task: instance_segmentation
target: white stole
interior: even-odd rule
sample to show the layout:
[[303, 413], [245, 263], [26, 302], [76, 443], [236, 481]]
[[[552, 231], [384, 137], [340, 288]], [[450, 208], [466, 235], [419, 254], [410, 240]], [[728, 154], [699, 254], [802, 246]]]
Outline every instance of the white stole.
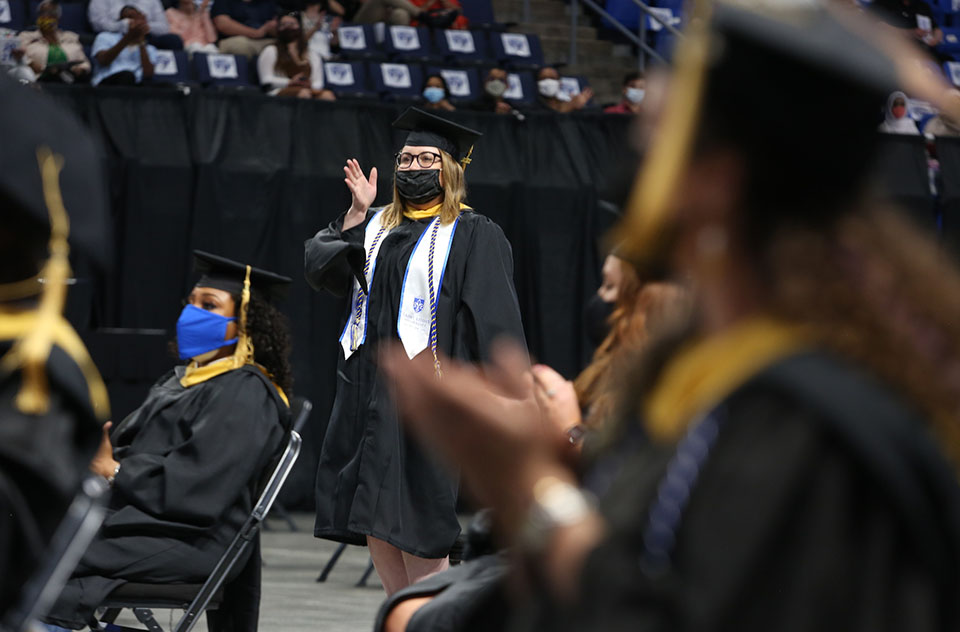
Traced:
[[361, 290], [359, 279], [355, 279], [349, 316], [339, 340], [346, 360], [365, 342], [367, 323], [367, 311], [377, 258], [379, 250], [390, 231], [386, 229], [375, 244], [373, 243], [382, 226], [381, 221], [384, 210], [380, 210], [375, 216], [370, 219], [365, 230], [364, 243], [365, 262], [370, 262], [365, 274], [367, 291], [362, 297], [359, 322], [357, 316]]
[[430, 243], [433, 230], [438, 229], [434, 246], [433, 279], [435, 302], [439, 305], [440, 293], [446, 265], [459, 217], [448, 225], [439, 225], [441, 218], [437, 217], [429, 224], [420, 237], [409, 259], [403, 282], [397, 328], [399, 337], [409, 358], [413, 358], [430, 344], [430, 333], [432, 318], [428, 274]]

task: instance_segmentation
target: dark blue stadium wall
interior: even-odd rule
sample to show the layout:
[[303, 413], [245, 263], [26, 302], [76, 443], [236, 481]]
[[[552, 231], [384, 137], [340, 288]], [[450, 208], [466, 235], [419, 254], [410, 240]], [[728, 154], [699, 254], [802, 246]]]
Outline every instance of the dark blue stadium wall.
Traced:
[[[88, 124], [102, 144], [114, 222], [114, 269], [108, 277], [92, 279], [81, 261], [69, 311], [84, 333], [109, 384], [117, 418], [130, 411], [143, 396], [149, 383], [174, 363], [163, 351], [192, 281], [190, 250], [198, 247], [288, 274], [295, 282], [282, 308], [291, 318], [294, 339], [295, 391], [315, 401], [314, 417], [305, 434], [305, 450], [286, 492], [288, 505], [310, 506], [315, 464], [333, 394], [339, 328], [344, 302], [313, 292], [302, 279], [303, 242], [345, 210], [351, 201], [341, 173], [345, 157], [357, 157], [365, 170], [377, 165], [381, 175], [379, 203], [387, 201], [391, 189], [392, 157], [403, 141], [389, 126], [400, 106], [311, 102], [226, 93], [160, 91], [144, 89], [99, 90], [77, 87], [50, 92]], [[523, 122], [509, 116], [456, 112], [450, 118], [484, 131], [467, 172], [470, 204], [500, 224], [513, 245], [516, 283], [530, 349], [536, 358], [573, 377], [590, 353], [582, 334], [581, 306], [599, 282], [599, 239], [611, 220], [597, 205], [598, 196], [610, 187], [610, 176], [626, 170], [629, 120], [622, 116], [529, 114]]]

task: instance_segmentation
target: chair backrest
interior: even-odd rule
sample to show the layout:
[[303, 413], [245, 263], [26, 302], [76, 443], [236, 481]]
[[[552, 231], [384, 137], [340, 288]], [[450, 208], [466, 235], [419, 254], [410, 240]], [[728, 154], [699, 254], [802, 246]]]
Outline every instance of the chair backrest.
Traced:
[[937, 48], [939, 52], [955, 53], [960, 52], [960, 28], [956, 27], [942, 27], [943, 39], [941, 43]]
[[377, 93], [403, 98], [417, 98], [420, 94], [423, 81], [422, 71], [419, 65], [415, 64], [385, 63], [372, 63], [369, 68], [372, 86]]
[[[297, 430], [291, 430], [288, 443], [265, 485], [249, 516], [228, 547], [186, 611], [174, 629], [175, 632], [190, 632], [195, 624], [238, 561], [243, 555], [257, 534], [265, 517], [269, 512], [298, 457], [301, 449], [302, 440]], [[312, 408], [312, 404], [308, 400], [295, 398], [291, 407], [291, 413], [294, 417], [293, 427], [302, 427]]]
[[534, 34], [512, 33], [492, 33], [490, 39], [492, 53], [497, 60], [517, 67], [530, 68], [543, 66], [543, 55], [539, 37]]
[[537, 97], [536, 84], [532, 73], [523, 71], [508, 73], [508, 86], [503, 98], [513, 103], [522, 104], [530, 104], [535, 102]]
[[394, 59], [426, 58], [432, 55], [432, 49], [431, 40], [428, 29], [424, 27], [418, 27], [395, 25], [391, 25], [386, 28], [383, 44], [383, 49]]
[[449, 90], [448, 98], [455, 103], [476, 101], [480, 95], [480, 79], [476, 68], [454, 68], [434, 66], [429, 66], [426, 70], [426, 75], [439, 74], [443, 77]]
[[435, 33], [435, 48], [437, 52], [445, 57], [450, 61], [457, 62], [487, 59], [489, 55], [486, 34], [479, 32], [474, 32], [463, 30], [440, 30]]
[[578, 95], [581, 92], [589, 85], [587, 79], [582, 76], [560, 76], [560, 92], [570, 97]]
[[188, 56], [185, 51], [158, 50], [156, 53], [156, 61], [154, 68], [153, 82], [167, 83], [184, 83], [190, 80]]
[[216, 54], [194, 53], [193, 58], [193, 65], [194, 75], [199, 82], [206, 85], [245, 87], [249, 86], [248, 71], [248, 62], [246, 57], [226, 54]]
[[7, 28], [15, 31], [19, 31], [23, 29], [26, 21], [25, 8], [22, 0], [0, 0], [0, 28]]
[[16, 632], [25, 631], [34, 620], [46, 613], [57, 597], [100, 527], [105, 515], [105, 506], [109, 490], [105, 480], [98, 476], [90, 476], [84, 481], [52, 538], [44, 561], [38, 570], [24, 586], [19, 603], [10, 610], [0, 628]]
[[465, 0], [461, 6], [463, 14], [468, 20], [472, 27], [481, 28], [489, 28], [496, 25], [493, 8], [491, 0]]
[[366, 68], [363, 62], [355, 61], [351, 62], [345, 61], [325, 62], [323, 66], [325, 75], [325, 88], [330, 89], [339, 96], [374, 96], [369, 88]]
[[354, 24], [350, 25], [341, 25], [337, 31], [340, 48], [340, 56], [345, 59], [367, 59], [383, 55], [375, 36], [372, 25], [367, 24], [363, 25]]

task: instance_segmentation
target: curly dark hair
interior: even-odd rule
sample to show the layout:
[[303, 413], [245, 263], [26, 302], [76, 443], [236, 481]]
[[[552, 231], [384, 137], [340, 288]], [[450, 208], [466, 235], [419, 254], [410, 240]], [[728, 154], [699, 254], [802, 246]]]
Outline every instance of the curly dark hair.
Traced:
[[[274, 382], [281, 388], [288, 397], [292, 397], [293, 377], [289, 359], [291, 348], [291, 340], [289, 322], [286, 316], [267, 301], [253, 293], [248, 306], [247, 325], [254, 347], [254, 360], [265, 368]], [[238, 311], [241, 301], [239, 296], [233, 295]]]

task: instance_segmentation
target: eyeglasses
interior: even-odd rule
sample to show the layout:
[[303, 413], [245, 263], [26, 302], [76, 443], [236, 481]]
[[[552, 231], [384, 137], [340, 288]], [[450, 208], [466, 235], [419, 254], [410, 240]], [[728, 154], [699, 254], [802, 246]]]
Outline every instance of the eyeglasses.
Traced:
[[415, 158], [418, 165], [422, 168], [426, 169], [431, 167], [441, 160], [441, 155], [433, 152], [423, 152], [416, 155], [405, 152], [401, 152], [396, 155], [396, 164], [399, 169], [407, 169], [411, 167]]

